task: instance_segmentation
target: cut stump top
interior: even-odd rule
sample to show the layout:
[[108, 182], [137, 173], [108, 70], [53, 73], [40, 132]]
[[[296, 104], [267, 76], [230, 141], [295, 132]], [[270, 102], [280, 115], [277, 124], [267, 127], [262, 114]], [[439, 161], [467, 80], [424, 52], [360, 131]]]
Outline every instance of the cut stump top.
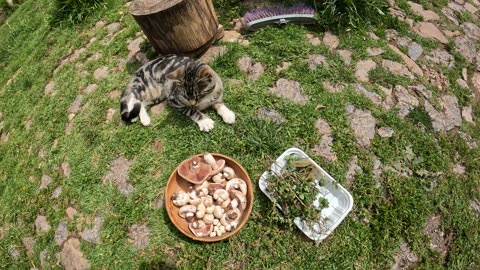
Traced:
[[130, 13], [133, 15], [138, 16], [154, 14], [168, 9], [184, 1], [185, 0], [134, 0], [131, 5], [130, 8]]

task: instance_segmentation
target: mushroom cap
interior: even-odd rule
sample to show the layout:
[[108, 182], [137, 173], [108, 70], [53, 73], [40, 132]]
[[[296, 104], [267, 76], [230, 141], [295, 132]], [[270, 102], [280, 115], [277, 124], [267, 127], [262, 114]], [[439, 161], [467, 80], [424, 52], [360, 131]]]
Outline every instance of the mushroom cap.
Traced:
[[[179, 166], [178, 170], [178, 174], [184, 179], [189, 182], [195, 184], [200, 184], [207, 180], [209, 177], [212, 169], [211, 166], [206, 163], [199, 157], [194, 157], [183, 161]], [[198, 170], [192, 172], [191, 164], [196, 161], [199, 166]]]
[[193, 223], [193, 222], [188, 224], [190, 225], [188, 226], [190, 230], [194, 235], [198, 237], [202, 237], [209, 236], [209, 235], [213, 230], [214, 225], [212, 224], [206, 224], [200, 228], [194, 228]]
[[225, 186], [223, 184], [217, 183], [210, 183], [208, 186], [208, 190], [210, 195], [214, 195], [215, 191], [221, 189], [225, 189]]
[[233, 178], [234, 178], [235, 174], [234, 170], [233, 169], [233, 168], [226, 166], [223, 169], [223, 174], [225, 178], [229, 180]]
[[232, 201], [235, 200], [238, 202], [238, 208], [243, 211], [244, 210], [246, 209], [247, 205], [247, 200], [245, 195], [240, 191], [236, 190], [233, 190], [229, 192]]
[[226, 163], [224, 159], [218, 159], [220, 160], [216, 160], [216, 163], [218, 167], [216, 168], [218, 169], [213, 169], [213, 166], [212, 168], [212, 172], [209, 174], [212, 176], [217, 175], [215, 174], [221, 173], [224, 168]]
[[178, 212], [179, 216], [183, 218], [186, 218], [186, 214], [189, 213], [195, 213], [197, 209], [197, 207], [193, 205], [185, 205], [180, 208]]
[[226, 190], [230, 192], [230, 191], [234, 190], [238, 190], [242, 192], [245, 196], [247, 193], [247, 185], [245, 181], [243, 179], [239, 178], [233, 178], [226, 183]]

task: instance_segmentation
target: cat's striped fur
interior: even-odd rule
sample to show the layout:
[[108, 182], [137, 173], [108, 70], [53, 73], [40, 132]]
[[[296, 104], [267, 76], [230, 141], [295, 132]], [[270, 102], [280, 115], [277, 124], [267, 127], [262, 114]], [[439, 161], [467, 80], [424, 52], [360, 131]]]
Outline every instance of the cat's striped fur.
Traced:
[[121, 106], [121, 116], [124, 121], [129, 122], [134, 122], [139, 117], [142, 124], [146, 126], [150, 124], [150, 119], [146, 110], [146, 106], [156, 104], [166, 100], [169, 105], [177, 109], [189, 117], [198, 124], [201, 131], [208, 131], [214, 127], [214, 121], [200, 111], [212, 106], [226, 123], [234, 123], [235, 119], [235, 114], [225, 106], [222, 99], [223, 89], [222, 81], [216, 72], [209, 66], [197, 60], [191, 58], [180, 56], [171, 55], [160, 57], [145, 64], [136, 71], [132, 79], [124, 91], [120, 100]]

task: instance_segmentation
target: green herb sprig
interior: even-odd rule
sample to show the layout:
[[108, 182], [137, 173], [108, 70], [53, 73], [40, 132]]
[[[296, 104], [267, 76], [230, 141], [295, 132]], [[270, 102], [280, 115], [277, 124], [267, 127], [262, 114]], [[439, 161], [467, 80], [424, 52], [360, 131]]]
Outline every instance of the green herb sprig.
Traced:
[[[300, 217], [312, 231], [315, 224], [319, 224], [322, 229], [322, 221], [321, 212], [323, 208], [328, 207], [328, 200], [322, 198], [320, 202], [320, 207], [315, 207], [313, 203], [316, 199], [318, 192], [315, 181], [318, 170], [308, 159], [300, 159], [293, 154], [285, 157], [286, 164], [279, 173], [271, 170], [272, 175], [268, 181], [267, 190], [274, 199], [274, 203], [278, 203], [281, 207], [288, 221], [292, 223], [296, 217]], [[318, 181], [320, 185], [322, 181]]]

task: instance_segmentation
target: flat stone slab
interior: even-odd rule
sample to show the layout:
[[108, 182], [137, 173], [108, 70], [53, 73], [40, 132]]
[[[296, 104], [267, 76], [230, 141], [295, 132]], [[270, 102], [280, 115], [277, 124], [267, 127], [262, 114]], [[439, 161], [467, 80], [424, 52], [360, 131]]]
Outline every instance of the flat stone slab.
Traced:
[[359, 145], [366, 148], [370, 146], [371, 141], [375, 135], [376, 120], [373, 116], [370, 111], [363, 110], [355, 108], [353, 105], [348, 105], [346, 109], [348, 114], [350, 125], [354, 132], [355, 137]]
[[308, 101], [308, 97], [302, 94], [300, 83], [296, 81], [284, 79], [285, 78], [280, 78], [276, 83], [276, 87], [270, 89], [270, 92], [280, 97], [286, 98], [296, 103], [300, 104], [304, 104]]
[[420, 22], [415, 25], [413, 29], [416, 33], [425, 38], [435, 39], [439, 41], [444, 44], [448, 44], [448, 40], [443, 33], [437, 26], [432, 23], [428, 22]]
[[363, 82], [368, 82], [369, 80], [369, 72], [373, 70], [377, 67], [377, 64], [372, 60], [371, 59], [367, 60], [360, 61], [356, 64], [355, 71], [355, 78], [360, 81]]
[[314, 153], [319, 154], [326, 161], [332, 162], [337, 160], [337, 156], [333, 149], [333, 137], [331, 128], [329, 124], [326, 120], [322, 119], [318, 119], [316, 123], [315, 122], [315, 126], [317, 133], [321, 135], [320, 141], [315, 145], [313, 149], [311, 149]]

